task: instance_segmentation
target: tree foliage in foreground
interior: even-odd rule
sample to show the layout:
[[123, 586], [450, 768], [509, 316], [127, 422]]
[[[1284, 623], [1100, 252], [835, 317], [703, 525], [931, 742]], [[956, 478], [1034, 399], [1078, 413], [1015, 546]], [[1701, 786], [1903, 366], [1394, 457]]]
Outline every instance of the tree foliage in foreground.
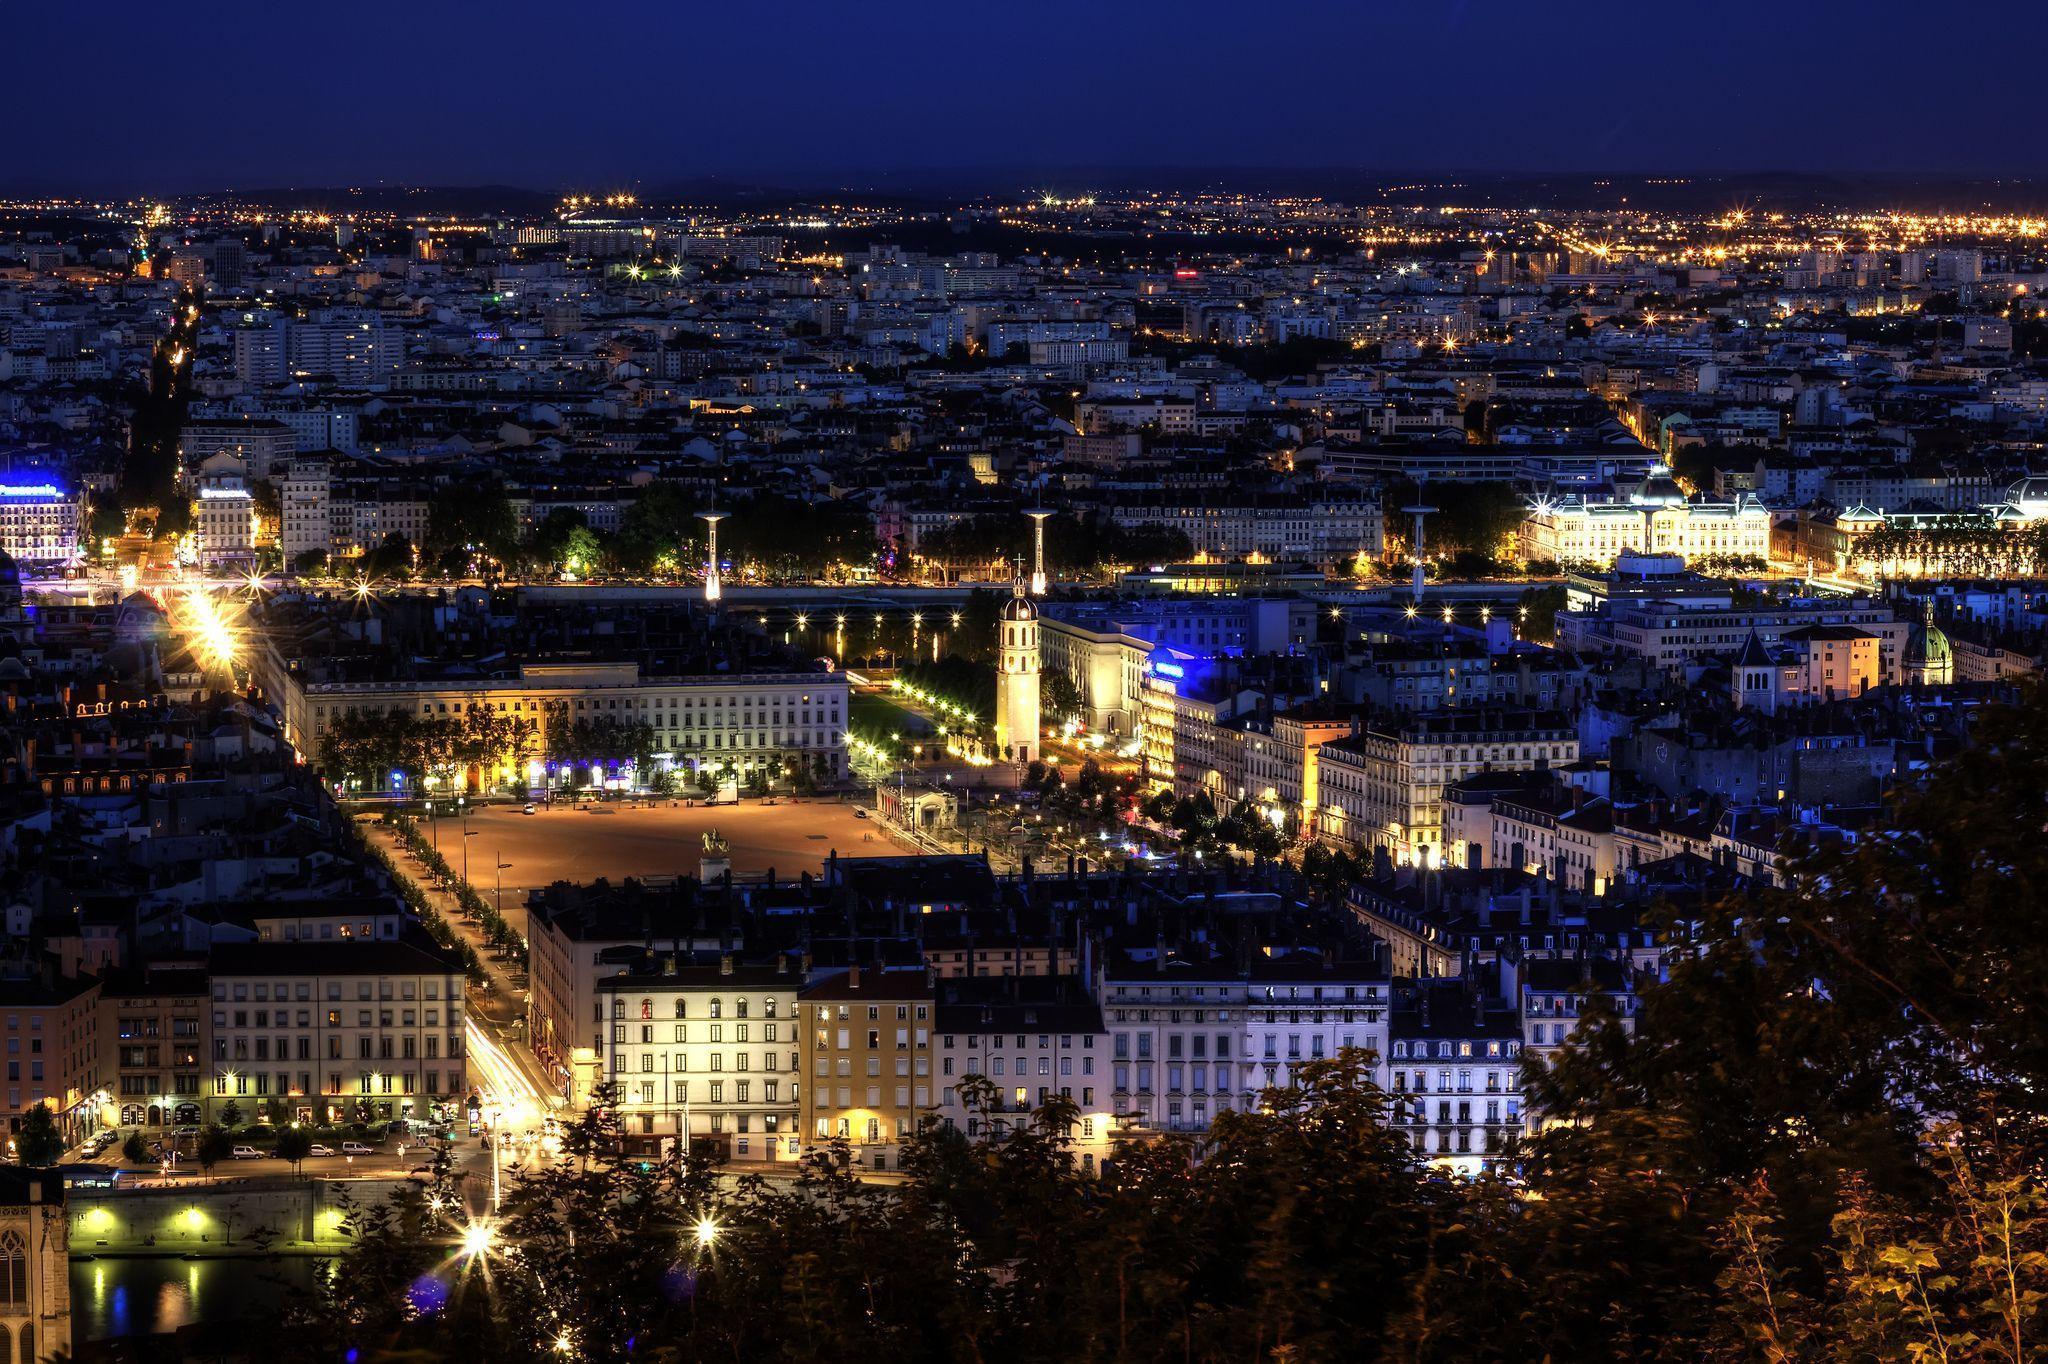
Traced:
[[[1786, 887], [1755, 890], [1670, 926], [1671, 972], [1627, 1022], [1595, 1003], [1578, 1040], [1527, 1085], [1551, 1123], [1524, 1143], [1513, 1176], [1457, 1182], [1419, 1166], [1387, 1125], [1371, 1059], [1355, 1051], [1306, 1066], [1257, 1113], [1220, 1115], [1200, 1153], [1170, 1136], [1125, 1148], [1112, 1181], [1084, 1176], [1071, 1157], [1076, 1113], [1062, 1100], [999, 1131], [996, 1090], [975, 1077], [957, 1081], [977, 1115], [976, 1135], [933, 1126], [907, 1144], [900, 1186], [870, 1186], [847, 1175], [844, 1150], [819, 1151], [795, 1178], [713, 1183], [701, 1161], [619, 1161], [610, 1120], [593, 1114], [572, 1139], [570, 1163], [517, 1181], [506, 1212], [516, 1251], [453, 1280], [461, 1291], [428, 1308], [418, 1277], [441, 1262], [413, 1237], [378, 1232], [381, 1210], [327, 1292], [289, 1313], [274, 1352], [281, 1361], [360, 1358], [819, 1359], [865, 1354], [902, 1360], [1301, 1361], [2025, 1361], [2043, 1354], [2048, 1232], [2042, 1182], [2048, 1065], [2048, 956], [2033, 890], [2048, 876], [2048, 709], [2035, 700], [1979, 716], [1976, 745], [1898, 803], [1882, 834], [1799, 858]], [[719, 1231], [706, 1250], [691, 1229], [708, 1217]]]

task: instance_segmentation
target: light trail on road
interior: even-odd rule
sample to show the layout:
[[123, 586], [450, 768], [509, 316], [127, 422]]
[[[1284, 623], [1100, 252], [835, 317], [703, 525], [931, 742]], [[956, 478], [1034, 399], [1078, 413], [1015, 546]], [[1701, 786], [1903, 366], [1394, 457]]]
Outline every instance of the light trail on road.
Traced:
[[476, 1084], [487, 1118], [495, 1111], [494, 1126], [516, 1130], [534, 1130], [540, 1128], [549, 1111], [547, 1099], [499, 1044], [472, 1018], [466, 1021], [466, 1034], [472, 1080]]

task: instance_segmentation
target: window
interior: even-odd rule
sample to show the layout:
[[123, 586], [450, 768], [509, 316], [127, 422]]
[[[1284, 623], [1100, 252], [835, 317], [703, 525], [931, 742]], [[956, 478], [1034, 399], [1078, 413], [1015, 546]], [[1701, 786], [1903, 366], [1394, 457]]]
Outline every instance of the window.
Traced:
[[0, 1235], [0, 1303], [19, 1304], [27, 1301], [27, 1265], [25, 1241], [18, 1232], [11, 1230]]

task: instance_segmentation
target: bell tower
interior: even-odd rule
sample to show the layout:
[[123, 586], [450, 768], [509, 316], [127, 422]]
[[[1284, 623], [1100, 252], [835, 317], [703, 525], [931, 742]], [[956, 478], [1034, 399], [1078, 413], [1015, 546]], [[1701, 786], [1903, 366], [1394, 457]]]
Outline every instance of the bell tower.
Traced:
[[1039, 614], [1028, 596], [1021, 555], [1016, 561], [1012, 598], [1000, 609], [998, 623], [998, 670], [995, 727], [996, 754], [1024, 764], [1038, 756], [1041, 726]]

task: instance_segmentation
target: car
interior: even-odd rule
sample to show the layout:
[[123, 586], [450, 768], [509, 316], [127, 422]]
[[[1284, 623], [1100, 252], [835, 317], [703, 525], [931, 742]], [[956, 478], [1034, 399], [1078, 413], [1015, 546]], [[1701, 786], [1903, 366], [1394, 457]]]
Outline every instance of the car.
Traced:
[[334, 1149], [328, 1146], [316, 1143], [310, 1146], [307, 1153], [308, 1158], [321, 1157], [333, 1157], [336, 1153]]
[[537, 807], [535, 803], [530, 802], [523, 804], [523, 814], [531, 816], [537, 814]]
[[232, 1148], [231, 1155], [234, 1160], [244, 1160], [264, 1158], [264, 1153], [251, 1146], [237, 1145]]
[[858, 808], [856, 808], [853, 812], [855, 818], [865, 820], [869, 817], [866, 811]]
[[360, 1142], [352, 1141], [344, 1141], [341, 1148], [343, 1156], [368, 1156], [376, 1153], [376, 1148]]

